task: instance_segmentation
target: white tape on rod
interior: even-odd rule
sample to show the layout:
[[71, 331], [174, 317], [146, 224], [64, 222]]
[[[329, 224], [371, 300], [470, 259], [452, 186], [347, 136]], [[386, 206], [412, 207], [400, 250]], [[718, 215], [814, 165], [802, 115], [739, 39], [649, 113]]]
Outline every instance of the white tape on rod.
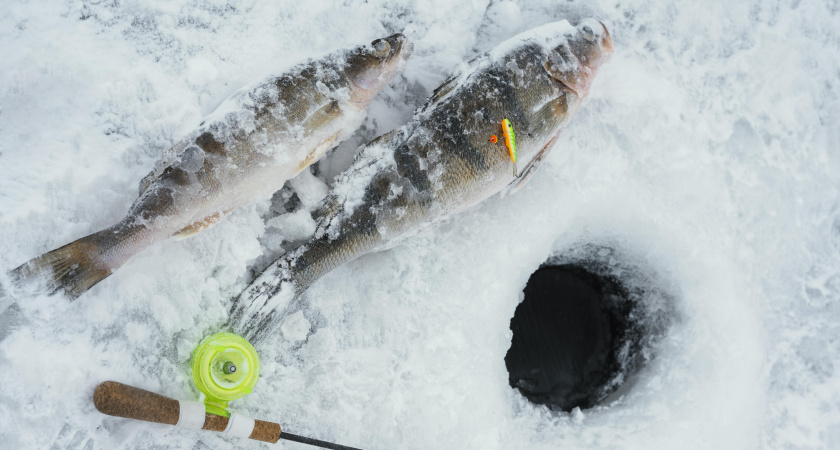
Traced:
[[175, 426], [192, 429], [202, 429], [205, 421], [205, 405], [199, 402], [179, 400], [179, 419]]
[[245, 438], [249, 438], [255, 427], [255, 420], [249, 417], [235, 413], [232, 413], [224, 433], [233, 436]]

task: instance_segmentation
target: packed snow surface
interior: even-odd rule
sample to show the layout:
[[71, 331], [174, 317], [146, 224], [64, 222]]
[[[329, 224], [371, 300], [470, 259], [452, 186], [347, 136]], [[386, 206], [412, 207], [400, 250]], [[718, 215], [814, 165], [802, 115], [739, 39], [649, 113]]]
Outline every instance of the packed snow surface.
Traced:
[[[265, 448], [256, 442], [103, 416], [95, 410], [90, 398], [97, 383], [111, 379], [180, 399], [195, 399], [187, 364], [194, 346], [226, 321], [230, 301], [271, 258], [315, 230], [307, 215], [361, 144], [404, 123], [437, 85], [471, 58], [518, 33], [551, 21], [595, 16], [608, 25], [617, 51], [597, 76], [590, 95], [535, 177], [520, 192], [491, 200], [424, 231], [397, 248], [363, 257], [322, 278], [291, 308], [277, 333], [259, 346], [264, 368], [255, 392], [232, 405], [246, 415], [281, 423], [287, 431], [368, 449], [744, 448], [836, 448], [840, 443], [840, 138], [840, 6], [833, 1], [527, 1], [259, 2], [255, 0], [47, 0], [36, 2], [9, 0], [0, 17], [0, 270], [4, 274], [27, 259], [118, 222], [136, 197], [138, 182], [173, 143], [197, 128], [203, 117], [239, 88], [307, 58], [403, 31], [416, 45], [405, 72], [377, 97], [362, 128], [310, 173], [288, 183], [297, 196], [297, 210], [280, 205], [290, 192], [245, 208], [194, 238], [155, 244], [72, 304], [62, 297], [25, 296], [0, 315], [0, 440], [5, 448], [153, 449]], [[532, 405], [508, 385], [503, 357], [511, 342], [509, 323], [529, 275], [549, 257], [589, 246], [611, 247], [653, 276], [674, 304], [669, 325], [641, 373], [599, 407], [566, 415]], [[283, 449], [309, 448], [281, 441]]]

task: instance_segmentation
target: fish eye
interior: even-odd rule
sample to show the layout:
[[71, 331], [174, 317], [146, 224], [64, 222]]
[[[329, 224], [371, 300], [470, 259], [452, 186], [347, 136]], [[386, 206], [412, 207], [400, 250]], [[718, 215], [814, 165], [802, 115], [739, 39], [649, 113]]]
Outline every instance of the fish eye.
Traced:
[[384, 39], [380, 39], [373, 43], [374, 52], [376, 56], [385, 56], [388, 52], [390, 50], [390, 46], [388, 42]]
[[595, 40], [595, 36], [594, 32], [590, 26], [586, 25], [585, 24], [582, 28], [582, 34], [585, 40], [589, 42], [594, 42]]

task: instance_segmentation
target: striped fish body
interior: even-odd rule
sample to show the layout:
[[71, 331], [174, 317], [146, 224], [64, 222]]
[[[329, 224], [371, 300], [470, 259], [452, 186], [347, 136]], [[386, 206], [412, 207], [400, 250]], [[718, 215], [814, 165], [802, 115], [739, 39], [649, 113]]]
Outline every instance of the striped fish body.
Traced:
[[[231, 314], [232, 328], [252, 339], [259, 339], [276, 326], [286, 305], [327, 272], [366, 253], [391, 247], [418, 230], [452, 214], [462, 211], [505, 189], [516, 189], [532, 175], [578, 108], [596, 70], [612, 51], [609, 35], [599, 21], [587, 20], [575, 27], [566, 22], [550, 24], [515, 37], [473, 60], [463, 72], [448, 79], [408, 124], [373, 141], [362, 150], [351, 167], [340, 175], [318, 212], [318, 229], [311, 240], [273, 263], [235, 300]], [[519, 175], [514, 173], [509, 150], [502, 141], [490, 142], [491, 135], [501, 135], [503, 119], [508, 119], [516, 130], [516, 147], [523, 170]], [[590, 43], [589, 52], [581, 55], [579, 39]]]

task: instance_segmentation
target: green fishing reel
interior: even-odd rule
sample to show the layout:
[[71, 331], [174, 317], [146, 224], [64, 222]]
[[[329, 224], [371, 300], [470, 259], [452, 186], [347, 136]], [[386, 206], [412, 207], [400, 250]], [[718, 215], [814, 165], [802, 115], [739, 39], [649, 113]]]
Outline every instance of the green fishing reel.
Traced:
[[230, 414], [227, 410], [229, 402], [245, 396], [251, 392], [259, 377], [261, 366], [259, 358], [255, 349], [247, 340], [233, 333], [216, 333], [203, 339], [193, 353], [191, 359], [191, 369], [194, 382], [198, 390], [205, 395], [204, 402], [208, 413], [230, 418]]

